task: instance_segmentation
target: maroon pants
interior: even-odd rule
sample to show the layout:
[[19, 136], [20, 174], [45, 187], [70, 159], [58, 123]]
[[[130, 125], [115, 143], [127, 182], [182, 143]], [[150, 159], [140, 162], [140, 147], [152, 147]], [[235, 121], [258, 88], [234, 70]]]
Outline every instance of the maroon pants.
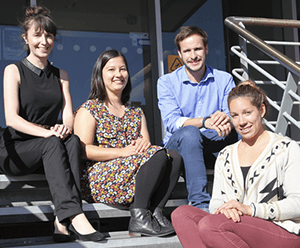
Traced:
[[251, 247], [256, 248], [280, 248], [284, 247], [295, 248], [300, 248], [300, 236], [291, 233], [273, 223], [273, 222], [249, 216], [241, 216], [241, 222], [236, 223], [226, 217], [222, 214], [210, 214], [196, 207], [185, 205], [183, 205], [174, 210], [171, 216], [175, 230], [181, 243], [184, 248], [208, 247], [219, 248], [228, 248], [234, 247], [247, 248]]

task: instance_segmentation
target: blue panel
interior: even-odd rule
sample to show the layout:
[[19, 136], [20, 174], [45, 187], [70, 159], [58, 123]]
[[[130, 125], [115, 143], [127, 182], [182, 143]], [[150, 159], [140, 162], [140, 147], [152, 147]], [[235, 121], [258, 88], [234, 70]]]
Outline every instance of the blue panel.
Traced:
[[[199, 27], [208, 33], [209, 41], [208, 45], [209, 51], [207, 58], [207, 64], [217, 69], [224, 70], [226, 69], [225, 62], [224, 38], [223, 29], [222, 4], [222, 0], [209, 0], [185, 22], [182, 26], [194, 25]], [[177, 51], [174, 42], [175, 37], [179, 30], [174, 33], [163, 33], [163, 48], [165, 55], [170, 54], [177, 55]], [[168, 57], [164, 57], [164, 70], [166, 74], [168, 72], [167, 59]]]

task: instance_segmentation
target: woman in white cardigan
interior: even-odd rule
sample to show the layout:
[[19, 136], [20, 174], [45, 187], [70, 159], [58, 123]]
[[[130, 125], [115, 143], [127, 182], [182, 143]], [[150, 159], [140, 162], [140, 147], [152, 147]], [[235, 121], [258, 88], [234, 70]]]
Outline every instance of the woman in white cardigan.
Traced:
[[183, 247], [217, 247], [252, 247], [256, 248], [277, 247], [300, 247], [300, 149], [298, 144], [290, 139], [265, 130], [263, 124], [263, 118], [267, 112], [268, 102], [264, 93], [250, 81], [246, 81], [234, 88], [227, 98], [233, 126], [243, 139], [236, 143], [226, 147], [220, 152], [215, 165], [215, 172], [212, 198], [210, 202], [209, 213], [191, 206], [180, 206], [172, 214], [172, 221], [177, 234]]

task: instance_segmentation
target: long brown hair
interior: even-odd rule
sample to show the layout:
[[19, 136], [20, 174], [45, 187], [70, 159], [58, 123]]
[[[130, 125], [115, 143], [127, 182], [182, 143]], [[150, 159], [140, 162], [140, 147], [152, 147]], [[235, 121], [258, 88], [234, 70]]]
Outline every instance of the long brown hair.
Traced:
[[104, 52], [98, 57], [98, 58], [94, 66], [91, 81], [91, 91], [89, 95], [88, 99], [96, 99], [104, 101], [107, 96], [107, 94], [105, 86], [103, 80], [103, 72], [102, 72], [104, 67], [109, 60], [116, 57], [122, 57], [126, 66], [126, 68], [128, 72], [128, 81], [125, 87], [122, 92], [121, 100], [123, 104], [124, 104], [129, 101], [130, 97], [131, 87], [132, 89], [130, 76], [129, 74], [127, 61], [125, 57], [120, 51], [114, 50], [108, 50]]

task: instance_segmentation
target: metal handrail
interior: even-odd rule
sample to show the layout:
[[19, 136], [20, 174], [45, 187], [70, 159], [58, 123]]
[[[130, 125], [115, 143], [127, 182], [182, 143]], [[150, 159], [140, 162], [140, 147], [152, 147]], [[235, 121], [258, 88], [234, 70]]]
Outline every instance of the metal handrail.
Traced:
[[231, 49], [232, 52], [241, 58], [242, 58], [249, 64], [258, 71], [259, 71], [265, 76], [271, 80], [271, 81], [275, 83], [284, 90], [286, 86], [277, 79], [259, 66], [247, 57], [238, 52], [238, 51], [236, 50], [240, 48], [237, 46], [233, 46]]
[[[280, 87], [284, 90], [285, 90], [286, 86], [281, 82], [267, 72], [263, 69], [255, 64], [252, 60], [249, 59], [245, 56], [240, 53], [240, 55], [236, 50], [237, 46], [233, 46], [231, 50], [236, 54], [238, 54], [238, 56], [242, 58], [259, 71], [265, 76], [269, 78], [272, 81], [270, 82], [274, 82]], [[299, 96], [293, 92], [289, 92], [291, 91], [287, 92], [295, 99], [299, 101], [300, 101], [300, 96]]]
[[[289, 124], [292, 124], [300, 130], [300, 122], [291, 116], [292, 108], [293, 105], [299, 105], [300, 99], [299, 95], [296, 94], [299, 82], [300, 72], [300, 67], [297, 62], [294, 61], [270, 45], [299, 46], [300, 42], [272, 41], [264, 41], [256, 36], [246, 29], [246, 25], [258, 26], [279, 27], [300, 28], [300, 21], [294, 20], [271, 19], [265, 18], [239, 17], [227, 17], [225, 20], [225, 25], [237, 33], [240, 37], [240, 46], [232, 46], [231, 51], [240, 58], [242, 68], [237, 68], [232, 70], [233, 75], [242, 81], [249, 78], [248, 71], [248, 64], [270, 80], [267, 84], [275, 84], [283, 90], [283, 96], [280, 102], [273, 101], [272, 99], [268, 98], [269, 104], [279, 112], [276, 122], [265, 120], [265, 124], [271, 130], [285, 135]], [[266, 70], [259, 66], [263, 64], [276, 65], [280, 64], [290, 71], [286, 82], [280, 81], [269, 73]], [[252, 60], [248, 58], [246, 45], [249, 43], [270, 57], [275, 61]], [[266, 84], [263, 80], [255, 83]]]
[[225, 20], [225, 25], [249, 41], [260, 50], [265, 53], [272, 58], [276, 60], [289, 70], [296, 74], [298, 76], [300, 76], [300, 66], [292, 60], [253, 34], [249, 31], [237, 24], [241, 22], [245, 25], [258, 26], [279, 27], [283, 27], [300, 28], [300, 21], [295, 20], [279, 19], [262, 18], [242, 17], [227, 17]]

